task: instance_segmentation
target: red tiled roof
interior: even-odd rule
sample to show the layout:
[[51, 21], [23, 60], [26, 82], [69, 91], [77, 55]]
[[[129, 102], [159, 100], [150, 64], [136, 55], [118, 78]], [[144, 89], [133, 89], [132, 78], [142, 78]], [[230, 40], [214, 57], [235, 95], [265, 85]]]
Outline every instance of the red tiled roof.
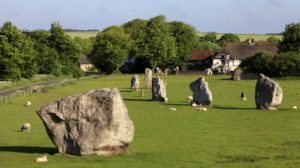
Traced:
[[203, 60], [212, 56], [213, 54], [208, 50], [194, 50], [189, 56], [188, 60]]

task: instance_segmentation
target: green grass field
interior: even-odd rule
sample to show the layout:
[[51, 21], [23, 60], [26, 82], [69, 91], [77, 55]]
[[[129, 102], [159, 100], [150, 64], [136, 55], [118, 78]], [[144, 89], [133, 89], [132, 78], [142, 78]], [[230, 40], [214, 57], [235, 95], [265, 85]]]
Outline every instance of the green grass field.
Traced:
[[[257, 41], [264, 41], [272, 35], [256, 34], [238, 34], [239, 37], [241, 41], [244, 41], [249, 38], [253, 38]], [[100, 32], [95, 31], [91, 31], [93, 32], [67, 32], [66, 34], [70, 35], [72, 37], [79, 36], [77, 37], [86, 38], [94, 37]], [[198, 35], [202, 37], [206, 35], [208, 33], [198, 33]], [[223, 34], [221, 33], [217, 33], [217, 39], [219, 39]], [[273, 35], [276, 37], [280, 39], [283, 37], [280, 35]]]
[[[206, 78], [213, 93], [213, 104], [208, 108], [208, 112], [200, 112], [187, 104], [187, 96], [191, 95], [188, 84], [199, 77], [195, 75], [185, 76], [170, 76], [164, 77], [167, 81], [167, 93], [169, 100], [167, 104], [149, 101], [151, 97], [150, 89], [145, 91], [145, 97], [141, 97], [139, 92], [129, 92], [130, 78], [129, 74], [121, 76], [111, 76], [95, 79], [90, 79], [78, 81], [74, 84], [54, 89], [49, 89], [42, 93], [23, 96], [10, 103], [0, 105], [0, 168], [36, 168], [40, 167], [51, 168], [63, 167], [68, 168], [129, 167], [127, 168], [156, 167], [242, 168], [267, 168], [300, 167], [300, 111], [290, 109], [292, 105], [299, 105], [300, 95], [300, 79], [278, 80], [284, 91], [284, 97], [280, 109], [276, 111], [263, 111], [255, 109], [254, 95], [255, 81], [230, 81], [228, 76], [215, 76]], [[87, 156], [83, 157], [57, 154], [54, 146], [46, 134], [45, 128], [34, 111], [41, 106], [49, 102], [72, 94], [83, 93], [89, 90], [104, 87], [118, 87], [121, 93], [135, 126], [135, 137], [133, 142], [130, 146], [127, 154], [111, 157]], [[32, 126], [31, 133], [19, 132], [19, 126], [25, 122], [30, 122]], [[34, 159], [44, 154], [48, 155], [49, 162], [44, 164], [35, 163]], [[242, 103], [238, 97], [243, 90], [246, 94], [249, 100]], [[32, 106], [28, 107], [22, 106], [26, 100], [32, 101]], [[176, 107], [178, 111], [168, 111], [169, 107]], [[140, 76], [141, 85], [143, 86], [143, 76]]]
[[[266, 41], [269, 37], [274, 36], [280, 39], [282, 39], [282, 35], [274, 35], [258, 34], [237, 34], [242, 42], [243, 41], [244, 41], [248, 39], [249, 38], [253, 38], [257, 41]], [[216, 33], [217, 39], [220, 39], [223, 34], [221, 33]], [[206, 35], [208, 33], [198, 33], [199, 36], [202, 37]]]
[[96, 35], [100, 32], [96, 31], [89, 31], [87, 32], [66, 32], [66, 34], [67, 34], [73, 38], [76, 37], [76, 36], [84, 39], [92, 37], [96, 37]]

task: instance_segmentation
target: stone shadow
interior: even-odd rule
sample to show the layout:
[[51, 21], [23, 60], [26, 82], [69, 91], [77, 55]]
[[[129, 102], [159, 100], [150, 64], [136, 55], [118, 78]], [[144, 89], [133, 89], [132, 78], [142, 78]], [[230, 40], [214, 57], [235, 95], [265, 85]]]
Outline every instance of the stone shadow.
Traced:
[[139, 101], [148, 102], [153, 100], [151, 99], [131, 99], [125, 98], [122, 100], [127, 101]]
[[254, 110], [258, 109], [256, 108], [252, 107], [254, 108], [244, 107], [230, 107], [218, 106], [214, 105], [211, 107], [218, 109], [225, 109], [240, 110], [252, 110], [250, 109]]
[[0, 151], [12, 152], [21, 153], [36, 153], [40, 154], [47, 153], [52, 155], [58, 152], [58, 150], [54, 147], [46, 147], [30, 146], [0, 146]]

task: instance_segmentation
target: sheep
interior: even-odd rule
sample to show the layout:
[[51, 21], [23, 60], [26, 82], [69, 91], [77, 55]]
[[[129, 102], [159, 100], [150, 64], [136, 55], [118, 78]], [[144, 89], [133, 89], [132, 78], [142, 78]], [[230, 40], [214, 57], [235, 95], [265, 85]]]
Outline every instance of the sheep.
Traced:
[[195, 103], [192, 103], [193, 108], [194, 107], [199, 106]]
[[188, 96], [187, 99], [189, 104], [192, 104], [193, 100], [193, 96]]
[[35, 162], [39, 163], [43, 163], [48, 162], [47, 156], [45, 155], [40, 157], [39, 157], [35, 159]]
[[294, 105], [293, 104], [292, 109], [297, 110], [298, 108], [298, 107]]
[[169, 110], [172, 111], [176, 111], [176, 108], [172, 107], [170, 107]]
[[167, 103], [168, 102], [168, 98], [166, 98], [168, 97], [164, 98], [164, 103]]
[[25, 123], [21, 125], [21, 130], [20, 128], [21, 132], [27, 131], [28, 132], [30, 132], [31, 126], [31, 124], [29, 123]]
[[26, 101], [25, 107], [26, 106], [31, 106], [32, 103], [30, 101]]
[[207, 112], [208, 111], [207, 108], [203, 107], [198, 108], [195, 110], [199, 111], [202, 111]]
[[242, 101], [246, 101], [247, 100], [246, 95], [244, 92], [242, 92], [240, 97]]

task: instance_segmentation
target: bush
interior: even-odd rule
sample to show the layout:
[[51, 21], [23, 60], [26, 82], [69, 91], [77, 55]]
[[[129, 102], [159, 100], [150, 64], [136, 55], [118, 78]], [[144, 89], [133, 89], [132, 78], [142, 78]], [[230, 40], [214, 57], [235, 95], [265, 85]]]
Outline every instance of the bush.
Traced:
[[242, 71], [253, 73], [262, 73], [268, 76], [275, 77], [296, 76], [300, 75], [300, 54], [295, 52], [280, 53], [280, 54], [273, 55], [269, 53], [263, 52], [258, 52], [260, 53], [256, 53], [251, 56], [244, 59], [240, 65], [240, 67], [244, 70]]

